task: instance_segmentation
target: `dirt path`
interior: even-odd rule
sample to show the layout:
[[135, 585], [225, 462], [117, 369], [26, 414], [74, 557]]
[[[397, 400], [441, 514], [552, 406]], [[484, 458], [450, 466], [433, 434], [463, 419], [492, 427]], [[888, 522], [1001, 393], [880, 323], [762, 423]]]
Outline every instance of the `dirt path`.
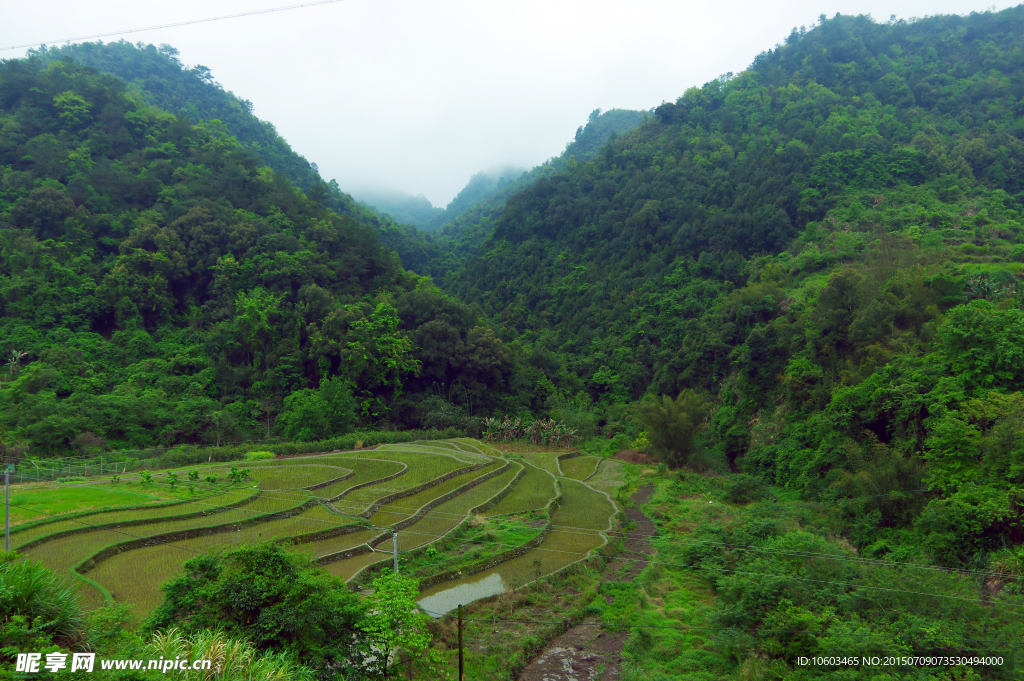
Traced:
[[[629, 632], [605, 632], [596, 618], [589, 618], [556, 638], [536, 657], [530, 662], [519, 677], [519, 681], [614, 681], [620, 678], [621, 654]], [[654, 485], [647, 485], [638, 489], [631, 499], [636, 507], [624, 510], [627, 518], [635, 523], [635, 528], [629, 531], [623, 550], [607, 567], [603, 576], [604, 581], [626, 581], [635, 578], [647, 564], [648, 559], [654, 552], [648, 539], [655, 532], [655, 524], [639, 509], [654, 492]]]

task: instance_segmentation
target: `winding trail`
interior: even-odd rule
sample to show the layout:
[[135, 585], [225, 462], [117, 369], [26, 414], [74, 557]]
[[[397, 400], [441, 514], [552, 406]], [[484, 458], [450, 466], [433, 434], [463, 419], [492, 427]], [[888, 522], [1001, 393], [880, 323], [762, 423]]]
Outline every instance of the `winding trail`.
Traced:
[[[614, 681], [620, 678], [622, 653], [629, 632], [606, 632], [597, 618], [589, 618], [580, 624], [572, 627], [552, 641], [532, 660], [518, 677], [518, 681]], [[642, 505], [651, 497], [655, 489], [653, 485], [645, 485], [637, 490], [632, 497], [634, 508], [625, 509], [625, 515], [637, 525], [628, 535], [622, 551], [607, 565], [602, 581], [628, 581], [633, 579], [646, 567], [648, 560], [655, 552], [649, 540], [655, 531], [655, 525], [641, 510]]]

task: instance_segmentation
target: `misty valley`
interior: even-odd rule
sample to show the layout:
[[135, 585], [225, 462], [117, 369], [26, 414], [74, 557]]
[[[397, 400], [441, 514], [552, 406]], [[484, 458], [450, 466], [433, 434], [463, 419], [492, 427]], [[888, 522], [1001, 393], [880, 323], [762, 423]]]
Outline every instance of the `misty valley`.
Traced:
[[326, 178], [243, 99], [169, 45], [121, 40], [42, 46], [0, 63], [0, 445], [7, 490], [5, 553], [0, 565], [0, 678], [299, 680], [446, 679], [549, 681], [1020, 679], [1024, 663], [1024, 11], [1021, 7], [887, 22], [835, 13], [794, 31], [735, 72], [666, 95], [647, 110], [595, 109], [560, 150], [532, 169], [494, 158], [445, 206], [393, 187], [346, 187]]

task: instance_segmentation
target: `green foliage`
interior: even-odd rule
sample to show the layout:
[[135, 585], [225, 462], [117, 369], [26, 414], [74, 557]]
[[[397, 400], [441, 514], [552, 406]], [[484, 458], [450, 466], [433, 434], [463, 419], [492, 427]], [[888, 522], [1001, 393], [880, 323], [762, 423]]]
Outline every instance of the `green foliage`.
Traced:
[[355, 425], [357, 404], [350, 389], [339, 376], [322, 382], [318, 390], [303, 389], [295, 392], [285, 398], [284, 408], [279, 418], [285, 437], [300, 441], [322, 440], [346, 434]]
[[730, 503], [745, 504], [761, 500], [767, 497], [770, 493], [763, 480], [755, 476], [740, 474], [730, 476], [724, 490], [724, 500]]
[[269, 460], [275, 458], [275, 456], [272, 452], [266, 451], [253, 451], [245, 453], [244, 459], [247, 461], [254, 461]]
[[203, 555], [186, 561], [185, 574], [163, 586], [164, 601], [146, 622], [147, 629], [164, 631], [170, 637], [176, 628], [185, 634], [196, 635], [206, 630], [219, 630], [233, 638], [247, 638], [257, 650], [287, 653], [313, 668], [332, 674], [343, 672], [359, 658], [364, 610], [357, 596], [343, 586], [341, 581], [318, 570], [306, 558], [289, 554], [277, 544], [269, 543], [239, 548], [217, 555]]
[[1024, 490], [1013, 488], [1004, 490], [970, 487], [944, 498], [931, 501], [921, 514], [915, 524], [924, 545], [938, 564], [958, 567], [974, 563], [979, 555], [1004, 547], [1007, 542], [1019, 546], [1024, 540]]
[[54, 645], [66, 648], [77, 647], [86, 639], [87, 625], [84, 611], [75, 598], [73, 589], [37, 562], [31, 562], [12, 552], [3, 555], [0, 564], [0, 642], [0, 656], [12, 664], [17, 652], [32, 652], [46, 649]]
[[233, 485], [240, 484], [251, 476], [251, 469], [239, 469], [235, 466], [232, 466], [228, 476]]
[[144, 649], [143, 655], [149, 659], [217, 660], [219, 664], [210, 670], [189, 670], [175, 672], [178, 677], [187, 681], [233, 681], [237, 679], [286, 679], [298, 681], [312, 681], [319, 677], [310, 669], [298, 664], [285, 652], [262, 652], [245, 639], [232, 639], [219, 630], [199, 630], [188, 636], [174, 627], [166, 631], [155, 632]]
[[690, 461], [698, 447], [697, 436], [704, 426], [704, 422], [710, 410], [709, 406], [705, 398], [691, 391], [682, 391], [675, 400], [665, 395], [661, 400], [650, 400], [637, 405], [637, 418], [643, 425], [654, 454], [665, 463], [673, 467], [679, 467]]
[[147, 643], [132, 628], [133, 615], [129, 606], [119, 605], [94, 610], [86, 616], [72, 589], [63, 584], [53, 573], [12, 553], [5, 556], [0, 566], [0, 656], [5, 666], [3, 678], [23, 678], [22, 674], [13, 672], [15, 656], [21, 652], [59, 652], [69, 655], [73, 652], [89, 651], [96, 654], [97, 660], [93, 673], [100, 679], [145, 680], [164, 678], [165, 671], [146, 671], [124, 674], [103, 672], [98, 661], [106, 659], [208, 659], [214, 662], [213, 670], [176, 671], [182, 678], [197, 681], [201, 679], [294, 679], [310, 681], [315, 677], [311, 670], [296, 663], [287, 653], [260, 652], [245, 638], [231, 639], [219, 630], [203, 630], [187, 636], [177, 629], [155, 633]]
[[373, 582], [373, 591], [368, 599], [367, 612], [358, 627], [367, 635], [377, 653], [371, 662], [377, 678], [388, 678], [388, 666], [393, 654], [401, 649], [418, 661], [420, 666], [429, 668], [441, 663], [435, 650], [427, 650], [432, 639], [426, 625], [430, 618], [418, 609], [416, 602], [419, 592], [419, 579], [394, 574], [385, 568]]
[[[420, 425], [418, 403], [441, 384], [464, 409], [492, 408], [497, 399], [492, 388], [506, 383], [513, 362], [508, 348], [467, 306], [444, 295], [431, 282], [403, 270], [375, 231], [383, 222], [333, 189], [320, 197], [324, 185], [304, 160], [286, 163], [283, 141], [198, 71], [183, 69], [171, 53], [120, 43], [67, 48], [83, 59], [61, 62], [58, 49], [3, 63], [0, 74], [0, 206], [0, 331], [11, 359], [0, 393], [0, 425], [41, 455], [98, 442], [112, 449], [227, 442], [279, 435], [315, 439], [341, 435], [355, 426], [344, 392], [350, 383], [365, 424], [386, 428]], [[125, 84], [82, 63], [93, 62], [136, 75], [147, 67], [172, 115], [127, 90]], [[320, 399], [332, 403], [326, 419], [315, 418]], [[301, 181], [302, 191], [272, 167], [282, 167]], [[184, 113], [190, 103], [218, 115]], [[275, 159], [270, 168], [247, 145]], [[248, 135], [241, 144], [229, 130]]]

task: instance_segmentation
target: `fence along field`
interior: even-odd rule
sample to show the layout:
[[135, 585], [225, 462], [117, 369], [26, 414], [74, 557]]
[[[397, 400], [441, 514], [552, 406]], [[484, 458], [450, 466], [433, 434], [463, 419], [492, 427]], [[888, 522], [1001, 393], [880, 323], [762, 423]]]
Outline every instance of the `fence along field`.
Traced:
[[[290, 551], [307, 554], [331, 573], [350, 580], [371, 565], [391, 560], [391, 530], [397, 527], [401, 551], [423, 551], [468, 523], [494, 517], [505, 523], [526, 523], [545, 528], [534, 544], [489, 559], [499, 562], [480, 573], [435, 586], [424, 594], [455, 593], [466, 583], [488, 579], [500, 589], [513, 588], [578, 561], [607, 541], [606, 532], [615, 509], [606, 491], [573, 479], [592, 477], [607, 462], [589, 457], [555, 458], [566, 450], [531, 452], [528, 457], [505, 454], [473, 439], [386, 444], [372, 450], [314, 455], [231, 464], [217, 463], [151, 472], [152, 482], [129, 472], [120, 482], [97, 478], [78, 483], [23, 485], [20, 490], [30, 501], [23, 521], [12, 534], [12, 547], [72, 579], [85, 603], [92, 608], [112, 601], [133, 603], [140, 619], [160, 603], [160, 586], [177, 575], [186, 560], [203, 552], [246, 543], [272, 540], [284, 544]], [[59, 499], [70, 490], [78, 498], [103, 497], [108, 505], [76, 513]], [[231, 467], [247, 469], [248, 478], [230, 481]]]

